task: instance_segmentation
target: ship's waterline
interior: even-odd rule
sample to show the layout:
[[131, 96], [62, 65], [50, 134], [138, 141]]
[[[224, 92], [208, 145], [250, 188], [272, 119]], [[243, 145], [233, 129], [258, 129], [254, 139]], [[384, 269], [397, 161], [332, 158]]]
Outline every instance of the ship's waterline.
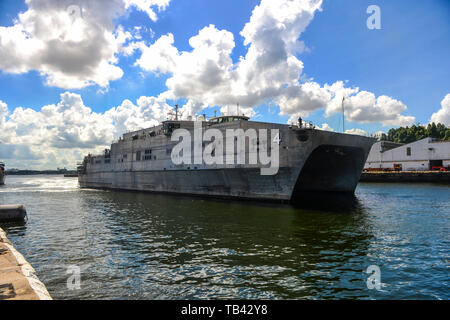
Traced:
[[5, 164], [2, 162], [0, 162], [0, 185], [4, 185], [5, 183], [5, 175], [6, 177], [5, 168]]
[[[221, 117], [228, 120], [221, 123], [212, 121], [167, 121], [158, 126], [126, 134], [103, 155], [86, 157], [79, 167], [80, 187], [123, 189], [207, 196], [252, 199], [260, 199], [272, 201], [294, 201], [302, 192], [334, 192], [353, 193], [359, 180], [366, 158], [375, 139], [366, 137], [322, 131], [310, 127], [257, 122], [237, 117]], [[226, 161], [204, 162], [202, 157], [207, 149], [214, 153], [218, 148], [226, 151]], [[185, 144], [174, 153], [186, 157], [185, 161], [173, 161], [174, 156], [173, 149], [177, 149], [180, 135], [174, 133], [180, 130], [195, 139], [186, 139]], [[231, 130], [234, 135], [224, 143], [209, 142], [212, 134], [205, 139], [202, 131], [215, 130], [215, 136], [229, 137]], [[253, 160], [263, 155], [266, 157], [264, 163]], [[248, 133], [253, 131], [265, 133], [260, 136]], [[276, 133], [270, 139], [268, 132]], [[192, 154], [185, 150], [193, 150]]]

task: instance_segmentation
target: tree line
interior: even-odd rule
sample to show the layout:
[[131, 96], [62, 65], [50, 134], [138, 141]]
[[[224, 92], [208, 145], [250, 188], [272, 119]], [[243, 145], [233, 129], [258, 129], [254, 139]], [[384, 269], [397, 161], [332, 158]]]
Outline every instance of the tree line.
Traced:
[[435, 124], [434, 122], [426, 126], [416, 125], [396, 128], [396, 129], [393, 128], [388, 131], [387, 134], [383, 133], [380, 138], [380, 140], [385, 141], [390, 141], [398, 143], [409, 143], [420, 140], [424, 138], [429, 137], [436, 138], [442, 140], [450, 140], [450, 128], [441, 123]]

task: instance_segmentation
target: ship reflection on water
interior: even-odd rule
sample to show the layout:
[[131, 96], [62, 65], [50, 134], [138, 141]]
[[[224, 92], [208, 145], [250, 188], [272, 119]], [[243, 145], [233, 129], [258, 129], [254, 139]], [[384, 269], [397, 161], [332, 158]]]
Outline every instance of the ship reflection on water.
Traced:
[[361, 202], [356, 195], [349, 193], [323, 192], [307, 192], [305, 191], [298, 195], [293, 199], [291, 204], [294, 208], [314, 210], [315, 211], [325, 211], [347, 213], [363, 213], [365, 210]]

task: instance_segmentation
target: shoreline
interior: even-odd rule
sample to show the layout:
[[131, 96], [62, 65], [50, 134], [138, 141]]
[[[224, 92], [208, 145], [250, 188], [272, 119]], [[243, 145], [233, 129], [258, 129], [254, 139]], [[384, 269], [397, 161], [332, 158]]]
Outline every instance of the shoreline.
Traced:
[[37, 277], [35, 269], [29, 264], [21, 253], [17, 251], [7, 237], [5, 232], [0, 227], [0, 300], [52, 300], [52, 299], [45, 286]]

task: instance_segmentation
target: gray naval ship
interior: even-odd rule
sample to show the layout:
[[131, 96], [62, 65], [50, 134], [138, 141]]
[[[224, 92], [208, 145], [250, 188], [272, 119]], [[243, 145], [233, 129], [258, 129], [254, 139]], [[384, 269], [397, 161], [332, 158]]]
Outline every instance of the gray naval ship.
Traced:
[[[132, 190], [225, 198], [264, 200], [280, 202], [293, 202], [303, 194], [311, 192], [325, 192], [353, 194], [361, 175], [366, 159], [375, 139], [367, 137], [319, 130], [312, 125], [301, 120], [294, 125], [250, 121], [249, 117], [224, 115], [207, 120], [204, 115], [200, 121], [179, 120], [177, 116], [151, 128], [126, 133], [100, 155], [88, 155], [78, 166], [78, 179], [81, 188], [98, 188]], [[245, 162], [218, 161], [212, 164], [189, 155], [193, 161], [185, 163], [174, 161], [173, 153], [179, 140], [173, 138], [179, 128], [195, 137], [196, 126], [204, 130], [213, 129], [224, 136], [229, 132], [249, 131], [249, 129], [278, 132], [274, 139], [248, 136], [244, 136], [244, 146]], [[272, 164], [251, 163], [247, 160], [253, 152], [257, 153], [264, 149], [269, 153], [274, 153], [274, 140], [278, 152], [277, 167], [268, 174], [262, 173], [262, 169], [267, 168]], [[219, 145], [216, 140], [196, 142], [194, 138], [189, 144], [191, 149], [199, 148], [204, 152], [209, 144], [216, 144], [214, 148], [208, 147], [213, 155]], [[236, 145], [230, 150], [234, 153], [230, 159], [235, 160], [238, 154], [238, 134], [234, 138]], [[227, 146], [232, 140], [227, 138]]]

